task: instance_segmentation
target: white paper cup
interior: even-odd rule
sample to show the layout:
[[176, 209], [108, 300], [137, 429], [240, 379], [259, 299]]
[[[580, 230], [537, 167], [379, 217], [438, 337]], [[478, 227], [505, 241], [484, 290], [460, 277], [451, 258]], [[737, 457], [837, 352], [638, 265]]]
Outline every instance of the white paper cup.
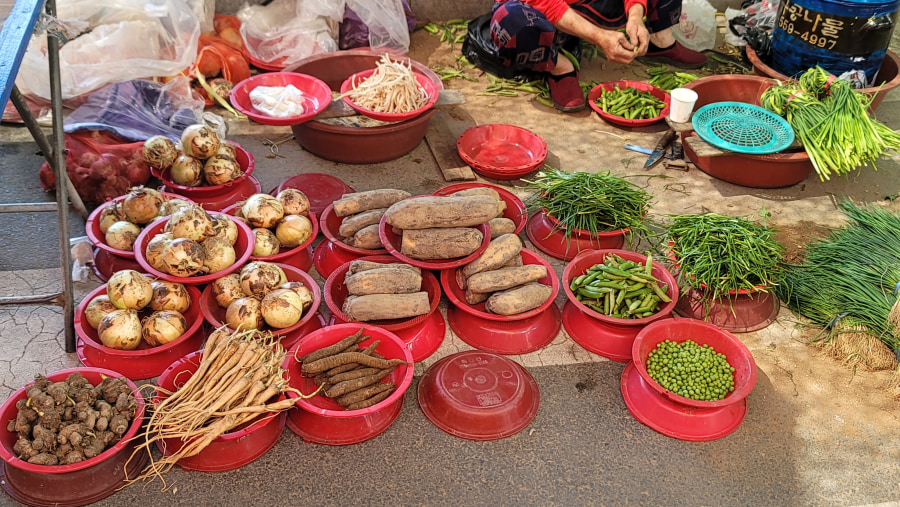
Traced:
[[669, 116], [672, 122], [679, 123], [683, 123], [689, 121], [695, 104], [698, 98], [698, 94], [693, 90], [685, 88], [675, 88], [670, 93], [671, 103]]

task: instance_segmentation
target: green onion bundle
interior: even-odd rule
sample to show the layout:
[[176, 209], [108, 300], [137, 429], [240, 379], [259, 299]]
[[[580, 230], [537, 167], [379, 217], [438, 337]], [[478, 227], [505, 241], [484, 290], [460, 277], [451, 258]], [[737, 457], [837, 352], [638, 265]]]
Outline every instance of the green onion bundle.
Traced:
[[680, 284], [684, 287], [691, 286], [712, 299], [723, 298], [733, 291], [746, 290], [754, 292], [764, 292], [776, 284], [776, 278], [786, 249], [775, 240], [775, 231], [767, 226], [753, 222], [746, 218], [721, 215], [713, 213], [670, 216], [672, 222], [667, 230], [666, 239], [675, 262]]
[[568, 238], [576, 230], [582, 230], [594, 234], [625, 229], [640, 236], [649, 237], [651, 233], [643, 218], [650, 206], [651, 195], [632, 183], [606, 172], [596, 173], [577, 172], [571, 173], [546, 166], [545, 170], [539, 172], [534, 180], [525, 180], [529, 188], [536, 192], [526, 200], [529, 211], [545, 210], [548, 215], [557, 221], [553, 230], [562, 230]]
[[860, 166], [874, 162], [884, 153], [890, 150], [900, 151], [900, 134], [888, 128], [868, 115], [867, 110], [871, 100], [868, 96], [853, 89], [847, 81], [834, 78], [820, 66], [808, 70], [795, 82], [769, 87], [760, 98], [762, 106], [786, 119], [805, 148], [815, 169], [823, 181], [830, 179], [832, 174], [839, 175], [848, 173]]

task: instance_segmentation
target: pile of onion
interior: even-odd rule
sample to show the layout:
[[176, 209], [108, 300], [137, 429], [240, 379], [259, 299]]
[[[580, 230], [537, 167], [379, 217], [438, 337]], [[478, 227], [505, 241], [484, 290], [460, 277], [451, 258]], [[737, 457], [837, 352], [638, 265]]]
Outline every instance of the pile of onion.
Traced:
[[237, 161], [236, 150], [232, 145], [222, 141], [214, 129], [202, 124], [196, 124], [188, 126], [182, 133], [179, 148], [167, 138], [160, 136], [151, 137], [145, 142], [143, 152], [145, 160], [152, 166], [162, 170], [170, 169], [170, 180], [179, 185], [193, 187], [204, 185], [221, 185], [237, 179], [243, 174], [243, 170]]
[[143, 187], [133, 187], [127, 194], [104, 205], [98, 216], [98, 225], [106, 244], [119, 250], [131, 250], [143, 226], [158, 218], [168, 215], [183, 206], [190, 205], [187, 201], [179, 199], [168, 199], [154, 189]]
[[229, 268], [237, 261], [237, 254], [234, 247], [238, 237], [238, 228], [234, 221], [226, 215], [206, 212], [201, 206], [189, 205], [178, 209], [168, 219], [161, 233], [157, 234], [147, 243], [144, 253], [149, 264], [158, 271], [175, 276], [183, 277], [220, 272]]
[[288, 282], [283, 271], [277, 264], [260, 261], [255, 261], [244, 266], [240, 272], [223, 276], [212, 282], [211, 290], [217, 305], [226, 309], [225, 323], [231, 328], [240, 330], [273, 328], [278, 329], [289, 327], [295, 324], [309, 311], [313, 301], [313, 292], [301, 282]]
[[97, 330], [101, 343], [107, 347], [120, 350], [136, 350], [143, 340], [151, 347], [164, 345], [177, 339], [183, 335], [187, 327], [186, 319], [183, 315], [191, 305], [191, 298], [186, 288], [182, 284], [163, 281], [151, 281], [144, 275], [133, 270], [124, 270], [113, 273], [106, 285], [107, 294], [97, 296], [89, 302], [85, 308], [85, 319], [90, 326]]
[[299, 246], [308, 241], [313, 231], [313, 225], [309, 217], [309, 200], [302, 191], [294, 189], [285, 189], [274, 197], [268, 194], [255, 194], [239, 205], [235, 211], [235, 216], [246, 222], [253, 230], [256, 239], [252, 257], [268, 257], [279, 253], [282, 248], [291, 249]]

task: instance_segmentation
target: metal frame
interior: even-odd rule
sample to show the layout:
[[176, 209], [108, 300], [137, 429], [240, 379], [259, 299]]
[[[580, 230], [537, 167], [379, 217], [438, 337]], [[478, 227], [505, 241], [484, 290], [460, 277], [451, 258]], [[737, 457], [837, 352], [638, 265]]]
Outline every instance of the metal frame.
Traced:
[[[6, 62], [11, 68], [7, 74], [7, 83], [0, 83], [0, 93], [11, 85], [9, 97], [45, 158], [53, 169], [56, 177], [56, 204], [36, 203], [6, 204], [0, 207], [0, 213], [56, 211], [58, 216], [62, 279], [62, 292], [58, 294], [0, 298], [0, 305], [38, 304], [52, 302], [63, 307], [66, 352], [75, 352], [74, 307], [71, 254], [68, 235], [68, 209], [69, 201], [83, 217], [87, 216], [85, 207], [67, 176], [65, 165], [65, 152], [59, 52], [60, 41], [59, 33], [48, 29], [48, 55], [50, 82], [52, 121], [52, 144], [33, 116], [24, 98], [14, 83], [22, 55], [38, 18], [40, 0], [17, 0], [0, 36], [0, 44], [10, 35], [11, 30], [20, 30], [19, 39], [7, 42], [18, 45], [12, 62]], [[48, 15], [56, 17], [56, 0], [46, 0], [44, 8]], [[14, 18], [16, 14], [30, 18], [30, 24], [6, 30], [11, 25], [25, 20]], [[7, 97], [1, 97], [0, 105], [5, 105]]]

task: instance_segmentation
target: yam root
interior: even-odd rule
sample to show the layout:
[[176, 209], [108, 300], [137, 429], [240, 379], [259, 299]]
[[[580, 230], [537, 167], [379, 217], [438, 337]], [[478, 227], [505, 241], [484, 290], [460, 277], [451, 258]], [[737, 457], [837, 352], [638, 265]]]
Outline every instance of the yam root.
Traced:
[[360, 296], [371, 294], [402, 294], [418, 292], [421, 290], [422, 278], [420, 274], [410, 270], [399, 268], [387, 267], [369, 270], [345, 277], [344, 283], [350, 295]]
[[352, 237], [358, 231], [370, 225], [378, 225], [387, 208], [379, 208], [366, 211], [345, 217], [341, 223], [338, 232], [341, 237], [348, 238]]
[[474, 228], [461, 227], [457, 228], [441, 228], [410, 230], [404, 232], [401, 244], [401, 254], [414, 259], [429, 260], [451, 259], [468, 256], [478, 250], [484, 239], [482, 232]]
[[409, 318], [430, 313], [430, 300], [426, 291], [407, 294], [375, 294], [359, 296], [348, 296], [344, 301], [342, 308], [343, 313], [348, 316], [350, 320], [364, 322], [368, 321]]
[[378, 382], [378, 383], [353, 391], [339, 397], [335, 401], [341, 406], [346, 407], [355, 403], [366, 400], [379, 393], [395, 389], [396, 385], [391, 382]]
[[365, 400], [348, 405], [345, 410], [349, 411], [354, 410], [358, 410], [370, 407], [388, 398], [393, 392], [393, 390], [385, 390]]
[[495, 190], [491, 188], [487, 187], [475, 187], [466, 189], [455, 192], [449, 195], [459, 197], [475, 195], [486, 195], [490, 196], [499, 201], [501, 201], [500, 194]]
[[470, 227], [486, 223], [502, 214], [501, 203], [505, 209], [505, 203], [490, 196], [483, 195], [459, 196], [429, 196], [409, 198], [390, 206], [385, 213], [387, 223], [404, 230], [404, 236], [409, 230], [420, 229], [463, 227]]
[[342, 353], [330, 356], [302, 365], [301, 372], [303, 376], [313, 376], [339, 365], [350, 363], [358, 363], [370, 367], [375, 367], [381, 369], [385, 369], [402, 364], [408, 364], [399, 359], [386, 360], [367, 355], [357, 352], [344, 352]]
[[511, 315], [525, 312], [538, 307], [545, 303], [550, 297], [552, 293], [552, 288], [542, 284], [534, 283], [519, 287], [494, 293], [488, 299], [485, 305], [485, 309], [490, 313], [502, 315]]
[[374, 384], [389, 375], [397, 366], [395, 366], [378, 371], [374, 374], [358, 378], [337, 383], [325, 392], [326, 396], [333, 398], [337, 398], [341, 396]]
[[379, 224], [374, 224], [365, 227], [356, 232], [352, 237], [346, 238], [344, 242], [348, 245], [355, 248], [370, 250], [375, 250], [384, 248], [379, 235]]
[[[519, 254], [522, 248], [522, 243], [518, 236], [511, 234], [507, 234], [492, 240], [481, 256], [466, 265], [460, 270], [464, 278], [467, 279], [473, 275], [480, 272], [498, 269], [515, 256]], [[465, 289], [466, 286], [463, 282], [459, 287]]]
[[369, 368], [361, 368], [352, 370], [328, 377], [328, 381], [333, 384], [349, 380], [353, 380], [362, 377], [378, 373], [381, 369], [368, 367]]
[[375, 269], [379, 269], [387, 267], [402, 269], [407, 269], [421, 274], [421, 270], [419, 267], [404, 263], [399, 262], [393, 263], [381, 263], [363, 260], [353, 260], [350, 264], [348, 272], [348, 275], [353, 275], [360, 272]]
[[351, 347], [355, 347], [358, 343], [364, 339], [362, 334], [364, 329], [360, 328], [357, 332], [349, 336], [330, 346], [325, 347], [310, 353], [302, 357], [299, 361], [304, 365], [345, 351]]
[[394, 189], [380, 189], [348, 194], [344, 194], [341, 199], [334, 201], [333, 205], [335, 214], [339, 217], [344, 217], [366, 211], [383, 208], [387, 208], [397, 202], [410, 197], [410, 193], [402, 190]]
[[514, 234], [516, 230], [516, 225], [514, 221], [510, 219], [502, 217], [492, 219], [488, 222], [492, 239], [494, 239], [505, 234]]
[[523, 266], [524, 264], [521, 254], [515, 256], [500, 267], [516, 267]]
[[55, 466], [59, 464], [59, 461], [56, 455], [44, 452], [46, 453], [41, 453], [32, 457], [27, 460], [29, 464], [34, 464], [50, 466]]
[[[341, 373], [358, 369], [364, 367], [356, 363], [347, 363], [349, 364], [340, 365], [325, 372], [325, 376], [333, 376]], [[376, 340], [365, 349], [360, 351], [358, 347], [354, 347], [353, 350], [348, 349], [347, 351], [358, 351], [366, 355], [369, 355], [375, 357], [383, 357], [374, 353], [380, 341]]]
[[492, 292], [504, 290], [534, 282], [535, 282], [547, 276], [547, 271], [546, 266], [538, 264], [531, 264], [518, 267], [511, 267], [477, 273], [468, 278], [466, 287], [474, 292]]
[[489, 292], [485, 293], [472, 291], [471, 289], [466, 289], [465, 293], [465, 297], [466, 301], [469, 305], [475, 305], [485, 301], [490, 297], [491, 293]]

